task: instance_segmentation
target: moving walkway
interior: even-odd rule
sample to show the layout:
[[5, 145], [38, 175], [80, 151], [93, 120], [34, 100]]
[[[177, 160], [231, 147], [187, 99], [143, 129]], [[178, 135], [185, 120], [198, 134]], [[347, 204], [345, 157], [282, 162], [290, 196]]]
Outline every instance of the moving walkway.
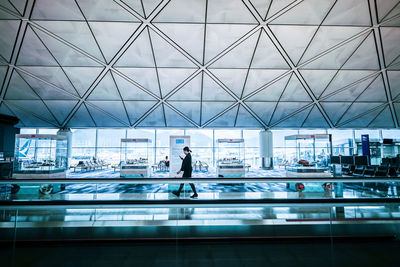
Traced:
[[[6, 190], [0, 194], [0, 242], [89, 240], [189, 239], [252, 238], [283, 238], [384, 237], [396, 239], [400, 230], [400, 179], [362, 178], [350, 178], [323, 178], [301, 179], [302, 183], [325, 181], [333, 184], [332, 190], [324, 193], [309, 192], [275, 191], [272, 185], [298, 182], [300, 178], [250, 178], [242, 180], [223, 178], [161, 179], [154, 178], [138, 179], [63, 179], [43, 180], [37, 179], [1, 180], [1, 186], [16, 182], [22, 189], [30, 184], [50, 183], [55, 184], [66, 184], [65, 192], [48, 195], [34, 194], [12, 194]], [[176, 198], [169, 192], [150, 192], [128, 193], [106, 191], [102, 190], [116, 183], [134, 187], [142, 184], [165, 184], [182, 182], [194, 182], [199, 185], [204, 184], [234, 183], [243, 185], [254, 184], [271, 185], [271, 190], [262, 192], [247, 191], [226, 193], [222, 192], [199, 192], [199, 199]], [[379, 184], [385, 184], [386, 192], [375, 191], [370, 188], [353, 189], [351, 185], [366, 182]], [[73, 186], [95, 186], [99, 190], [81, 194], [67, 189]]]

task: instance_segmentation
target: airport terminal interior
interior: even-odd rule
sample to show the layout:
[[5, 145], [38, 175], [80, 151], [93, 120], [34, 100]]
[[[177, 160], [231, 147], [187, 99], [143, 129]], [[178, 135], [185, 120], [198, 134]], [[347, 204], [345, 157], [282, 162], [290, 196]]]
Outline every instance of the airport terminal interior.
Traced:
[[165, 266], [397, 266], [400, 244], [400, 0], [0, 0], [0, 266]]

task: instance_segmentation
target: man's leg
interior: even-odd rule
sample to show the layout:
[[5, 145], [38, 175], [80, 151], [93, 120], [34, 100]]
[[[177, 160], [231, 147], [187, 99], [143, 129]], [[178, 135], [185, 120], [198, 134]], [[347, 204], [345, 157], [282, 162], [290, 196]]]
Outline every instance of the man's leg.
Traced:
[[178, 191], [173, 191], [172, 193], [178, 197], [179, 197], [182, 190], [184, 186], [183, 182], [182, 185], [181, 183]]
[[190, 183], [191, 188], [194, 194], [194, 196], [197, 196], [197, 194], [195, 186], [193, 183]]
[[180, 184], [180, 186], [178, 192], [180, 194], [184, 186], [184, 183]]

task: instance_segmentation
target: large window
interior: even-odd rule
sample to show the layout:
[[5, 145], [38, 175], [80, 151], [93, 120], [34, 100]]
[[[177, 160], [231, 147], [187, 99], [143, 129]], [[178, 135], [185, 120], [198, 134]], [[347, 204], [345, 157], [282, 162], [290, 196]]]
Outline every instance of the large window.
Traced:
[[89, 160], [94, 157], [95, 157], [96, 153], [96, 129], [72, 129], [72, 164], [76, 164], [80, 161], [84, 161]]
[[247, 164], [253, 167], [258, 167], [261, 165], [259, 149], [260, 144], [259, 143], [259, 135], [260, 131], [258, 130], [243, 130], [243, 135], [245, 147], [245, 158], [246, 164]]
[[[110, 163], [116, 163], [120, 162], [121, 138], [148, 138], [152, 141], [149, 147], [149, 162], [153, 164], [165, 159], [169, 154], [169, 136], [174, 135], [187, 135], [191, 136], [191, 147], [193, 151], [193, 161], [202, 161], [206, 163], [211, 167], [215, 166], [218, 155], [216, 139], [229, 138], [243, 138], [245, 142], [245, 146], [244, 150], [246, 163], [250, 165], [254, 168], [260, 167], [261, 163], [259, 149], [259, 130], [235, 129], [189, 129], [185, 130], [181, 129], [72, 129], [72, 164], [82, 160], [90, 160], [94, 157], [104, 160]], [[285, 136], [300, 134], [312, 134], [327, 133], [332, 134], [332, 139], [333, 155], [352, 155], [360, 152], [360, 139], [362, 134], [368, 134], [371, 141], [371, 154], [386, 157], [395, 156], [400, 152], [397, 145], [383, 144], [379, 147], [374, 148], [372, 142], [379, 144], [385, 139], [389, 139], [400, 140], [400, 130], [370, 130], [372, 129], [359, 130], [343, 129], [345, 130], [329, 129], [317, 129], [315, 130], [272, 130], [273, 138], [274, 166], [277, 166], [293, 159], [296, 159], [296, 147], [291, 145], [285, 141]], [[33, 134], [37, 133], [48, 134], [56, 134], [58, 129], [46, 129], [22, 128], [20, 133], [27, 134]], [[324, 147], [316, 148], [316, 153], [326, 153], [328, 148]]]
[[354, 149], [353, 130], [328, 130], [328, 133], [332, 135], [332, 140], [333, 152], [332, 150], [333, 155], [341, 155], [346, 156], [353, 155], [354, 153]]

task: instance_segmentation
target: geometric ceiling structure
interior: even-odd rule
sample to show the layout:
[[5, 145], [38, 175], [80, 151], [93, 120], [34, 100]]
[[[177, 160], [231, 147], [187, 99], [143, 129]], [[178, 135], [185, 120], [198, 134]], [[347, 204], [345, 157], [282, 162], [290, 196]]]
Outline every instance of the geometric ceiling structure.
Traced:
[[400, 128], [400, 0], [394, 0], [106, 0], [0, 0], [0, 113], [19, 117], [21, 127], [161, 127], [184, 127], [205, 128], [209, 127], [282, 128]]

